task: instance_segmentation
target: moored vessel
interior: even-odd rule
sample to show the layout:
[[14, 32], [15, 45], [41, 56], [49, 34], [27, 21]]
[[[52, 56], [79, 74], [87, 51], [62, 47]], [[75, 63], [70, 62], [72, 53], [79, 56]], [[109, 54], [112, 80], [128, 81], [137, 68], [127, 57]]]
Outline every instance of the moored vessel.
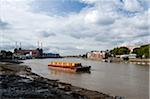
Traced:
[[50, 62], [48, 65], [49, 68], [54, 69], [66, 71], [75, 72], [89, 72], [91, 67], [92, 66], [82, 66], [82, 64], [81, 63], [73, 62]]

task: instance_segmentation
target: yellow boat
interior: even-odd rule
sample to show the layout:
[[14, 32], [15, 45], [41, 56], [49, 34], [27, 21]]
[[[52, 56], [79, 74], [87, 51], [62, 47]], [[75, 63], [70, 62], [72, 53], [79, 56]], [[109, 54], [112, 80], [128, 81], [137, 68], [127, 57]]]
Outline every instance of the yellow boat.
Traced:
[[82, 66], [82, 64], [77, 62], [58, 62], [54, 61], [56, 62], [51, 62], [48, 64], [49, 68], [54, 69], [62, 70], [66, 71], [77, 72], [89, 72], [91, 67], [92, 66]]

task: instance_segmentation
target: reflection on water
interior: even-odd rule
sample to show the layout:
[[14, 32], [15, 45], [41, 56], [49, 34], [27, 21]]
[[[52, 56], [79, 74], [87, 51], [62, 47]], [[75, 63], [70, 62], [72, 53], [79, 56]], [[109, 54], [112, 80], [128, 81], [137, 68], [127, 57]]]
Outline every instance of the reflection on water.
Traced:
[[58, 75], [63, 75], [64, 73], [68, 73], [70, 75], [74, 75], [75, 73], [76, 72], [64, 71], [52, 69], [50, 69], [50, 74], [56, 76], [56, 75], [60, 76]]
[[[113, 95], [121, 96], [125, 96], [128, 99], [148, 99], [148, 95], [149, 75], [149, 68], [148, 66], [144, 66], [129, 64], [121, 64], [109, 63], [105, 63], [97, 61], [86, 60], [73, 58], [64, 58], [60, 59], [44, 59], [26, 60], [25, 63], [26, 65], [30, 65], [30, 66], [32, 69], [32, 71], [38, 74], [51, 79], [58, 79], [63, 82], [67, 82], [72, 84], [76, 86], [87, 88], [93, 90], [95, 90]], [[74, 73], [56, 70], [49, 69], [47, 64], [52, 61], [65, 61], [76, 62], [80, 62], [84, 65], [88, 65], [92, 66], [91, 69], [91, 73]]]
[[91, 72], [90, 71], [86, 72], [77, 72], [65, 71], [56, 69], [52, 69], [48, 68], [50, 70], [50, 74], [55, 76], [58, 75], [58, 76], [66, 74], [73, 75], [81, 74], [86, 73], [90, 74]]

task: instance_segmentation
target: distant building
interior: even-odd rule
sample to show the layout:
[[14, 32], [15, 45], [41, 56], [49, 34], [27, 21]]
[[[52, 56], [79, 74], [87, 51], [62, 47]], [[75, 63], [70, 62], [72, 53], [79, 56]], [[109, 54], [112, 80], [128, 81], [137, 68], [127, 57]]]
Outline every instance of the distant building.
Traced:
[[107, 52], [103, 51], [92, 51], [87, 53], [87, 58], [91, 59], [95, 59], [100, 60], [109, 58], [108, 57], [108, 56]]
[[20, 49], [15, 49], [14, 52], [14, 54], [20, 56], [18, 55], [23, 55], [35, 57], [35, 58], [42, 57], [43, 51], [43, 50], [38, 48], [34, 50], [23, 49], [19, 48]]
[[43, 53], [43, 58], [60, 58], [60, 55], [57, 53]]
[[125, 55], [120, 55], [120, 58], [124, 59], [122, 58], [127, 58], [131, 59], [132, 58], [136, 58], [137, 55], [135, 54], [123, 54]]
[[135, 45], [137, 46], [133, 45], [129, 45], [131, 46], [126, 46], [130, 51], [130, 53], [132, 53], [134, 48], [139, 48], [141, 46]]

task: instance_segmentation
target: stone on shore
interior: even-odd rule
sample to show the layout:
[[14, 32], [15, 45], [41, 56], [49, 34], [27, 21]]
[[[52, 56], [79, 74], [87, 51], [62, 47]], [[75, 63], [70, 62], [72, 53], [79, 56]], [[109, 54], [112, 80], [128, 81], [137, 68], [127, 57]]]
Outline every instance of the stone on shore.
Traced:
[[60, 82], [57, 80], [53, 80], [45, 78], [42, 77], [36, 74], [31, 72], [31, 69], [27, 66], [14, 64], [4, 63], [0, 63], [0, 85], [0, 89], [1, 99], [6, 99], [4, 98], [10, 99], [15, 98], [19, 99], [18, 98], [24, 99], [31, 98], [41, 99], [39, 98], [56, 99], [120, 99], [122, 98], [115, 97], [102, 93], [85, 89], [79, 87], [73, 86], [71, 84]]

